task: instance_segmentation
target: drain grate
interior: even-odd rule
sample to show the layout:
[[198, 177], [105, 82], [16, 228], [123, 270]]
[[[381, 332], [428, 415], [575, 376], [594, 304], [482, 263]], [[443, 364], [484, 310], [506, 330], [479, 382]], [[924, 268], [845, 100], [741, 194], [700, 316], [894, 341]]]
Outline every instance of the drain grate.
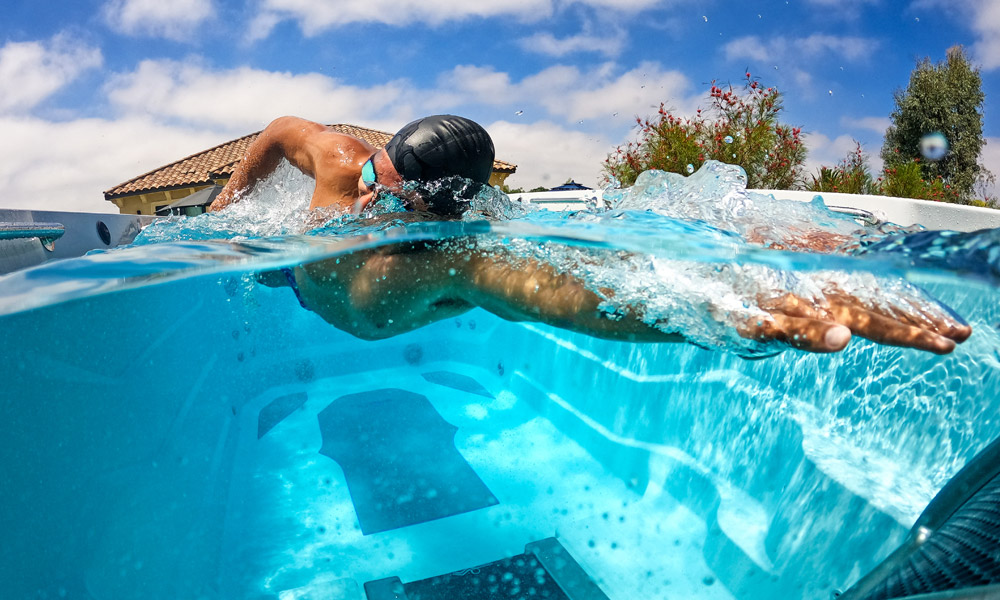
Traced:
[[608, 598], [556, 538], [547, 538], [527, 545], [523, 554], [455, 572], [404, 584], [397, 576], [368, 582], [364, 586], [367, 600], [583, 600], [608, 600]]

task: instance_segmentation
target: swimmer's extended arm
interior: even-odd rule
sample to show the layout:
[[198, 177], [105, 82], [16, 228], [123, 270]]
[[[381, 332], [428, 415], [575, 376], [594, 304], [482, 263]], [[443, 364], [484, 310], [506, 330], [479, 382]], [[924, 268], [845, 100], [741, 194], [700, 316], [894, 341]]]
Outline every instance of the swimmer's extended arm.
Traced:
[[[472, 246], [461, 251], [408, 247], [361, 252], [296, 268], [299, 286], [308, 307], [333, 325], [364, 339], [378, 339], [397, 335], [479, 306], [505, 319], [534, 321], [607, 339], [650, 342], [684, 342], [682, 335], [665, 333], [643, 322], [640, 314], [609, 315], [600, 308], [604, 299], [570, 274], [556, 272], [550, 265], [476, 250]], [[916, 348], [944, 355], [971, 334], [969, 326], [942, 313], [922, 313], [894, 314], [865, 307], [854, 297], [830, 293], [820, 306], [789, 295], [761, 304], [770, 318], [735, 325], [739, 333], [746, 338], [780, 341], [809, 352], [834, 352], [844, 349], [853, 334], [884, 344]], [[614, 291], [601, 290], [606, 297]]]
[[[958, 318], [928, 306], [923, 309], [911, 305], [905, 313], [868, 307], [851, 295], [830, 290], [818, 305], [789, 294], [760, 304], [770, 317], [735, 324], [738, 333], [745, 338], [781, 342], [806, 351], [822, 353], [841, 351], [855, 334], [881, 344], [914, 348], [941, 354], [949, 353], [971, 334], [971, 328]], [[468, 281], [465, 295], [470, 302], [510, 320], [533, 320], [603, 338], [634, 341], [666, 342], [683, 341], [682, 335], [665, 333], [643, 322], [641, 316], [631, 311], [624, 315], [609, 315], [600, 308], [603, 298], [586, 288], [581, 281], [571, 275], [557, 273], [550, 265], [529, 261], [512, 261], [503, 256], [474, 254], [464, 274]], [[600, 292], [609, 299], [615, 291], [607, 289]]]

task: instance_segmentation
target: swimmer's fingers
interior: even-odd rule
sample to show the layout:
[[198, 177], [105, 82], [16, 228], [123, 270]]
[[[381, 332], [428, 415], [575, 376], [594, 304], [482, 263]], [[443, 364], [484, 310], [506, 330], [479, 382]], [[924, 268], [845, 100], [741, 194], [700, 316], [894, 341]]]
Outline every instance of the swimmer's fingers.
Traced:
[[956, 341], [938, 332], [912, 325], [895, 317], [887, 316], [857, 305], [842, 301], [833, 301], [827, 309], [836, 322], [849, 328], [852, 333], [878, 343], [919, 349], [946, 355], [955, 349]]
[[[851, 326], [851, 322], [857, 322], [858, 326], [878, 332], [883, 329], [889, 331], [900, 329], [898, 335], [905, 339], [909, 336], [923, 343], [927, 341], [934, 340], [933, 336], [917, 336], [915, 332], [901, 329], [902, 325], [960, 343], [966, 340], [971, 334], [972, 328], [944, 306], [931, 301], [918, 303], [910, 301], [904, 306], [893, 306], [886, 308], [875, 308], [864, 306], [854, 299], [843, 295], [828, 297], [829, 305], [828, 310], [837, 321], [852, 328], [855, 333], [876, 341], [880, 341]], [[912, 344], [900, 344], [888, 341], [882, 343], [910, 346]], [[940, 347], [947, 346], [936, 342], [932, 344]], [[921, 349], [936, 350], [919, 345]], [[850, 319], [850, 322], [841, 319]]]
[[971, 333], [971, 328], [946, 308], [936, 304], [923, 304], [919, 306], [911, 302], [905, 307], [893, 307], [882, 309], [875, 309], [862, 305], [857, 299], [845, 294], [830, 294], [825, 304], [820, 306], [791, 294], [759, 301], [760, 306], [773, 314], [781, 314], [786, 316], [834, 322], [849, 328], [852, 333], [879, 343], [920, 349], [942, 354], [952, 352], [956, 342], [963, 342]]
[[741, 327], [736, 328], [742, 337], [763, 341], [779, 341], [809, 352], [825, 353], [841, 351], [851, 339], [851, 332], [848, 328], [833, 321], [814, 318], [791, 316], [779, 313], [773, 313], [768, 316], [749, 320]]

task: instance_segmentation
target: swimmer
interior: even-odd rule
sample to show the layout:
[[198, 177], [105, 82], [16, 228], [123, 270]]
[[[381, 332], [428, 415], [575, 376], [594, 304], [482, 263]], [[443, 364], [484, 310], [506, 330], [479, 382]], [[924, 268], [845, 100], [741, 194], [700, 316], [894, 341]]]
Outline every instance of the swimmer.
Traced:
[[[404, 182], [427, 183], [450, 177], [460, 177], [480, 185], [487, 185], [493, 167], [494, 149], [491, 137], [480, 125], [466, 118], [450, 115], [436, 115], [417, 120], [405, 126], [381, 150], [362, 140], [333, 130], [321, 124], [294, 117], [282, 117], [269, 124], [253, 142], [227, 184], [210, 206], [209, 211], [217, 211], [236, 201], [274, 171], [283, 158], [316, 182], [309, 209], [336, 207], [358, 214], [380, 193], [390, 193], [402, 199], [409, 209], [448, 216], [461, 210], [452, 193], [422, 194], [403, 189]], [[475, 189], [467, 189], [466, 194], [474, 194]]]
[[[385, 339], [480, 307], [506, 320], [539, 322], [603, 338], [642, 342], [682, 342], [683, 335], [664, 332], [642, 321], [639, 314], [609, 315], [601, 309], [604, 299], [571, 274], [557, 272], [551, 265], [479, 251], [472, 247], [457, 251], [436, 242], [408, 242], [350, 254], [260, 275], [264, 285], [292, 287], [301, 305], [340, 329], [364, 339]], [[445, 218], [461, 212], [461, 206], [452, 193], [415, 193], [406, 182], [426, 183], [455, 175], [486, 186], [495, 154], [490, 136], [479, 124], [461, 117], [445, 115], [424, 118], [406, 125], [382, 149], [319, 124], [293, 117], [278, 118], [255, 139], [229, 182], [210, 207], [213, 212], [237, 201], [285, 160], [317, 181], [310, 208], [335, 207], [358, 213], [381, 193], [397, 195], [411, 211], [429, 218]], [[912, 314], [894, 312], [892, 308], [871, 309], [852, 296], [833, 292], [815, 303], [788, 294], [763, 306], [771, 318], [737, 325], [738, 332], [746, 338], [779, 341], [810, 352], [835, 352], [845, 348], [853, 334], [879, 343], [915, 348], [941, 354], [949, 353], [972, 333], [968, 325], [944, 311], [929, 315], [914, 308]], [[615, 290], [601, 289], [603, 296], [613, 296]]]

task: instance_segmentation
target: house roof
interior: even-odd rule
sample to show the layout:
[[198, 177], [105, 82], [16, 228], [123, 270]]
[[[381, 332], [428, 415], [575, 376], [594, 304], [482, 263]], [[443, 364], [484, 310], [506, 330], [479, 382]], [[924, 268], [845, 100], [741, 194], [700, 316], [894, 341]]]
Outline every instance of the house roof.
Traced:
[[[140, 175], [106, 190], [104, 194], [106, 200], [130, 195], [182, 188], [197, 185], [209, 185], [219, 178], [228, 178], [242, 159], [248, 147], [261, 132], [256, 132], [246, 136], [227, 142]], [[359, 138], [378, 148], [383, 147], [393, 137], [391, 133], [348, 124], [335, 124], [330, 126], [333, 130]], [[516, 169], [516, 165], [495, 159], [493, 170], [500, 173], [513, 173]]]

